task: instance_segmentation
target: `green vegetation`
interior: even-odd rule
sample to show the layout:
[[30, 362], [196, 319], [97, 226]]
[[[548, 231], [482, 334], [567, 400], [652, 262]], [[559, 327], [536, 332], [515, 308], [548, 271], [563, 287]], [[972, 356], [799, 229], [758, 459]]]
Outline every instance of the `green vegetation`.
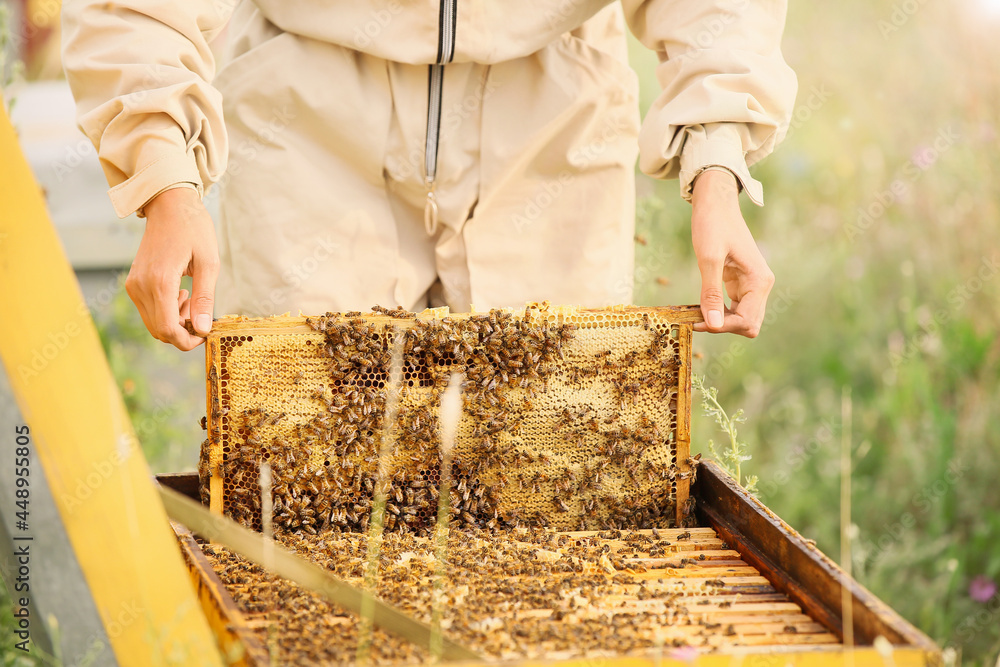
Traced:
[[[1000, 14], [978, 0], [955, 3], [791, 3], [783, 51], [801, 81], [795, 117], [785, 142], [752, 172], [765, 184], [766, 206], [760, 209], [745, 201], [744, 213], [777, 278], [760, 338], [695, 335], [695, 371], [719, 389], [719, 402], [745, 408], [746, 423], [740, 428], [754, 458], [743, 467], [757, 476], [761, 500], [830, 555], [839, 554], [839, 460], [841, 391], [850, 385], [854, 404], [853, 441], [854, 576], [943, 646], [960, 650], [963, 664], [993, 666], [1000, 652], [1000, 597], [979, 601], [1000, 578], [1000, 494], [996, 490], [1000, 436], [992, 417], [1000, 412], [1000, 198], [997, 185], [1000, 84], [990, 63], [1000, 62]], [[640, 179], [639, 232], [647, 242], [637, 246], [636, 300], [644, 304], [696, 303], [700, 287], [686, 227], [690, 207], [677, 199], [677, 183]], [[655, 94], [654, 57], [633, 48], [646, 106]], [[702, 450], [717, 426], [694, 410], [694, 450]], [[974, 597], [969, 587], [976, 578], [985, 583]]]
[[32, 667], [45, 664], [40, 660], [35, 658], [33, 649], [30, 653], [25, 653], [15, 648], [10, 638], [17, 637], [14, 633], [18, 627], [13, 614], [13, 605], [5, 585], [0, 580], [0, 631], [7, 640], [0, 648], [0, 666], [5, 667]]
[[152, 338], [146, 330], [136, 309], [123, 288], [124, 274], [107, 306], [93, 313], [103, 348], [132, 420], [133, 426], [153, 473], [194, 470], [197, 464], [199, 447], [204, 435], [199, 426], [199, 419], [205, 415], [204, 384], [204, 367], [202, 363], [192, 363], [192, 356], [204, 359], [204, 347], [189, 353], [183, 353]]
[[[24, 71], [24, 64], [19, 58], [11, 56], [15, 49], [14, 41], [13, 14], [10, 7], [5, 3], [0, 5], [0, 91], [3, 91], [23, 77]], [[4, 107], [9, 117], [15, 105], [16, 98], [4, 96]]]
[[757, 475], [742, 475], [742, 464], [752, 459], [747, 443], [739, 439], [737, 425], [746, 422], [744, 411], [740, 408], [731, 417], [718, 401], [718, 389], [714, 387], [706, 387], [702, 376], [693, 376], [691, 385], [702, 396], [702, 405], [705, 416], [711, 418], [728, 439], [727, 447], [720, 451], [716, 449], [714, 440], [708, 440], [706, 446], [713, 459], [732, 477], [750, 493], [757, 494]]

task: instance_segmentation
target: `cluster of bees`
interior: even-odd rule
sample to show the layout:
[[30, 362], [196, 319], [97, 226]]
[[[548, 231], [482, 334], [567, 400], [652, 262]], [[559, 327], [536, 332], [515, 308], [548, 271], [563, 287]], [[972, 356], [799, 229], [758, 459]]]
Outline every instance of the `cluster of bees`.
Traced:
[[[302, 535], [368, 530], [376, 484], [385, 494], [385, 529], [427, 534], [436, 520], [441, 481], [442, 457], [436, 407], [453, 371], [462, 373], [463, 429], [451, 460], [449, 517], [456, 527], [486, 529], [547, 524], [555, 512], [578, 528], [670, 525], [676, 515], [671, 483], [679, 473], [675, 461], [645, 455], [653, 448], [670, 448], [674, 424], [651, 419], [644, 413], [629, 422], [620, 415], [636, 405], [640, 392], [655, 386], [657, 399], [668, 403], [678, 373], [677, 346], [667, 328], [652, 328], [648, 350], [575, 350], [576, 324], [551, 322], [544, 312], [530, 307], [521, 315], [496, 310], [460, 318], [422, 319], [405, 310], [374, 307], [378, 317], [331, 313], [305, 321], [323, 340], [311, 346], [325, 363], [326, 375], [311, 396], [317, 412], [305, 421], [254, 407], [228, 416], [228, 449], [218, 470], [225, 482], [225, 513], [248, 526], [261, 528], [260, 466], [266, 462], [271, 470], [274, 530]], [[555, 378], [572, 389], [599, 379], [611, 388], [617, 413], [600, 413], [592, 407], [568, 404], [547, 428], [570, 447], [590, 454], [572, 465], [545, 449], [524, 444], [533, 437], [521, 429]], [[394, 350], [400, 360], [402, 380], [393, 424], [384, 425]], [[387, 439], [392, 463], [378, 475], [383, 439]], [[648, 493], [619, 493], [622, 486], [649, 488]], [[545, 499], [529, 503], [505, 502], [504, 497]], [[208, 463], [202, 463], [203, 496], [207, 487]], [[212, 419], [228, 413], [226, 406], [215, 405]], [[644, 329], [651, 330], [648, 316], [644, 316]]]
[[[676, 629], [681, 628], [693, 639], [714, 630], [698, 615], [687, 612], [709, 596], [718, 603], [735, 597], [722, 581], [710, 578], [660, 579], [639, 575], [647, 570], [638, 561], [660, 551], [676, 556], [697, 553], [700, 548], [690, 543], [691, 534], [670, 529], [658, 534], [612, 531], [580, 538], [543, 530], [504, 529], [492, 531], [451, 531], [447, 546], [447, 569], [442, 592], [446, 611], [442, 627], [448, 637], [492, 659], [506, 660], [591, 655], [595, 650], [616, 654], [667, 645], [685, 645]], [[263, 570], [222, 547], [207, 545], [201, 547], [244, 614], [256, 620], [262, 639], [271, 638], [280, 663], [301, 664], [303, 658], [323, 664], [353, 662], [359, 639], [359, 623], [350, 613]], [[430, 622], [437, 563], [434, 541], [406, 533], [386, 534], [380, 545], [376, 596], [421, 621]], [[355, 585], [362, 585], [368, 553], [367, 536], [348, 533], [333, 539], [285, 534], [278, 540], [292, 551]], [[378, 634], [372, 643], [374, 664], [422, 664], [430, 660], [425, 651], [390, 635]], [[660, 601], [661, 605], [621, 610], [621, 598], [643, 601]], [[670, 626], [674, 631], [670, 638], [659, 637], [658, 628]]]

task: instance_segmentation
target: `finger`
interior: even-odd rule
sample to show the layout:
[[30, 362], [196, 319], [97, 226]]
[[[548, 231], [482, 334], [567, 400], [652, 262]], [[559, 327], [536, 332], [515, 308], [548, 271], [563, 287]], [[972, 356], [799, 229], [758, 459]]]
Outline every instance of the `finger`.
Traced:
[[693, 331], [698, 332], [720, 333], [727, 332], [726, 329], [727, 320], [725, 318], [729, 317], [730, 311], [728, 307], [727, 307], [724, 312], [723, 326], [718, 329], [710, 329], [706, 321], [697, 322], [693, 324]]
[[193, 263], [192, 280], [192, 291], [190, 301], [190, 316], [195, 329], [200, 335], [206, 335], [211, 331], [213, 317], [215, 288], [219, 272], [219, 262], [217, 252], [212, 252], [203, 257], [196, 257]]
[[152, 336], [156, 339], [155, 326], [155, 322], [152, 315], [152, 309], [147, 302], [146, 298], [147, 294], [145, 290], [141, 288], [138, 273], [133, 265], [130, 270], [125, 282], [125, 288], [128, 295], [134, 304], [142, 320], [144, 325]]
[[185, 321], [190, 319], [190, 292], [186, 289], [181, 289], [178, 294], [178, 306], [181, 320]]
[[732, 313], [726, 316], [726, 330], [751, 338], [756, 338], [759, 334], [764, 319], [768, 289], [755, 288], [748, 291], [736, 305]]
[[162, 341], [173, 345], [183, 351], [188, 351], [196, 347], [202, 342], [201, 338], [193, 336], [184, 329], [178, 301], [180, 282], [180, 276], [166, 276], [150, 282], [151, 287], [149, 290], [153, 306], [154, 329], [150, 330], [156, 338]]
[[723, 259], [712, 257], [699, 258], [699, 265], [702, 281], [700, 300], [701, 309], [704, 320], [704, 328], [698, 330], [717, 332], [723, 330], [726, 311], [722, 288], [723, 280]]
[[731, 299], [730, 307], [727, 311], [723, 331], [754, 338], [758, 336], [765, 317], [767, 298], [774, 283], [773, 274], [768, 270], [761, 271], [748, 271], [727, 282], [727, 289], [736, 296]]
[[182, 289], [183, 300], [180, 300], [179, 308], [181, 320], [186, 321], [190, 321], [190, 308], [191, 302], [189, 298], [187, 298], [187, 291]]

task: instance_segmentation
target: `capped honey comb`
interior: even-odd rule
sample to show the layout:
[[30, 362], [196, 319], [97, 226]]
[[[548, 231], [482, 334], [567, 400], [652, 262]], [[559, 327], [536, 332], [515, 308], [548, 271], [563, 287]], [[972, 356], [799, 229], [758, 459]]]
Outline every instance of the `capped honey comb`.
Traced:
[[[453, 372], [463, 374], [463, 410], [451, 463], [450, 519], [461, 527], [490, 529], [523, 525], [575, 530], [681, 525], [684, 520], [693, 468], [689, 465], [690, 345], [692, 323], [701, 319], [697, 307], [580, 309], [531, 304], [522, 309], [457, 315], [440, 308], [417, 314], [375, 307], [372, 313], [327, 314], [321, 317], [226, 318], [217, 322], [208, 339], [208, 432], [200, 467], [202, 497], [214, 509], [258, 530], [262, 526], [260, 468], [265, 461], [271, 470], [272, 517], [276, 530], [300, 534], [366, 530], [378, 477], [380, 450], [392, 454], [382, 480], [387, 496], [386, 529], [424, 533], [436, 518], [442, 461], [437, 416], [440, 397]], [[393, 350], [401, 350], [401, 384], [393, 423], [384, 425]]]

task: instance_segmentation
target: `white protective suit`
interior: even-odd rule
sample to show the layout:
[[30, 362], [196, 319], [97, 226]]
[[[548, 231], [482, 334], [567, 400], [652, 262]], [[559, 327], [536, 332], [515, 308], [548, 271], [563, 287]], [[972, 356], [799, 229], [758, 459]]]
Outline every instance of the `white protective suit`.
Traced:
[[[220, 242], [222, 269], [216, 312], [264, 315], [289, 311], [365, 310], [374, 303], [413, 309], [445, 303], [455, 310], [519, 305], [540, 300], [594, 306], [630, 302], [633, 264], [634, 196], [633, 171], [638, 148], [642, 171], [660, 178], [680, 178], [682, 196], [689, 197], [692, 179], [709, 165], [730, 169], [754, 202], [761, 203], [763, 192], [746, 167], [768, 154], [786, 133], [797, 83], [779, 51], [786, 4], [780, 0], [543, 0], [243, 0], [234, 10], [227, 0], [64, 1], [64, 65], [79, 106], [79, 124], [98, 148], [117, 214], [126, 216], [169, 187], [222, 185]], [[662, 92], [639, 129], [636, 77], [626, 62], [625, 20], [641, 41], [658, 54]], [[231, 60], [216, 74], [209, 42], [228, 22]]]

